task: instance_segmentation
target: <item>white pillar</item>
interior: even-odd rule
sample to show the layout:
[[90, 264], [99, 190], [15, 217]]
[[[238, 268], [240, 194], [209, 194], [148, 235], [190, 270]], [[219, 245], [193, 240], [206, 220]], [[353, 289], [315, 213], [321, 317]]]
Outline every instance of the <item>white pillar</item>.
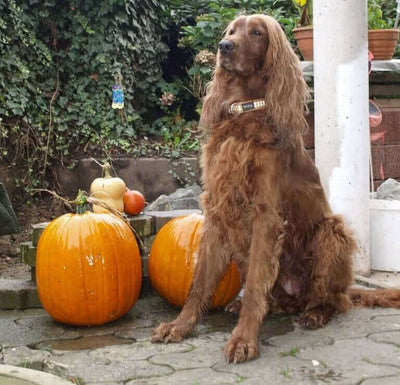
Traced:
[[358, 250], [354, 257], [354, 271], [367, 277], [370, 273], [370, 238], [369, 215], [369, 148], [370, 144], [368, 114], [368, 83], [367, 0], [344, 0], [340, 1], [324, 0], [314, 0], [314, 81], [315, 103], [315, 154], [316, 164], [319, 169], [323, 186], [327, 195], [333, 211], [343, 215], [353, 230], [358, 243]]

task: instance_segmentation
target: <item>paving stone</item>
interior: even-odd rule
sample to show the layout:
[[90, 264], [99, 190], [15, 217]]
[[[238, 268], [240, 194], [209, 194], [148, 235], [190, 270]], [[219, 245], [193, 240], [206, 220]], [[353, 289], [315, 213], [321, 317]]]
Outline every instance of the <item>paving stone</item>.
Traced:
[[[371, 377], [396, 375], [400, 375], [400, 349], [392, 345], [380, 343], [374, 343], [364, 337], [358, 339], [338, 340], [333, 345], [310, 349], [301, 350], [297, 355], [298, 358], [306, 360], [316, 360], [323, 363], [341, 376], [343, 380], [359, 382], [364, 379]], [[349, 370], [349, 363], [351, 363], [352, 370]]]
[[3, 363], [5, 364], [17, 366], [38, 370], [42, 370], [44, 360], [49, 358], [51, 355], [51, 353], [43, 350], [37, 350], [31, 349], [25, 346], [19, 346], [15, 347], [5, 348], [1, 351], [0, 357], [2, 354]]
[[[366, 337], [371, 333], [388, 331], [400, 329], [400, 322], [397, 324], [390, 316], [394, 315], [396, 318], [400, 313], [399, 309], [381, 309], [353, 308], [346, 314], [338, 314], [326, 327], [315, 330], [304, 330], [304, 336], [310, 335], [331, 337], [336, 340], [354, 338]], [[378, 319], [376, 314], [381, 314]]]
[[144, 380], [144, 379], [130, 381], [125, 385], [186, 385], [190, 384], [197, 385], [213, 385], [236, 384], [241, 383], [241, 378], [232, 373], [228, 373], [218, 372], [210, 368], [203, 368], [199, 369], [195, 369], [181, 370], [167, 376], [163, 376], [162, 378], [152, 378]]
[[400, 383], [400, 376], [395, 376], [393, 377], [380, 377], [371, 379], [367, 379], [362, 382], [362, 385], [399, 385]]
[[376, 333], [370, 334], [368, 338], [369, 338], [373, 341], [379, 343], [383, 343], [392, 344], [397, 346], [400, 347], [400, 331], [393, 331], [391, 332], [386, 332]]
[[314, 348], [322, 346], [330, 345], [334, 344], [335, 340], [333, 337], [326, 336], [322, 335], [323, 336], [310, 333], [298, 328], [296, 331], [283, 335], [269, 338], [264, 340], [261, 340], [261, 344], [268, 346], [272, 346], [281, 349], [282, 352], [289, 352], [293, 350], [297, 350], [309, 348]]
[[163, 354], [154, 355], [150, 360], [150, 362], [160, 365], [167, 365], [171, 367], [175, 370], [188, 369], [211, 367], [214, 364], [224, 360], [223, 355], [223, 347], [218, 340], [216, 342], [209, 340], [205, 347], [195, 347], [190, 352], [178, 353], [171, 353], [167, 355]]
[[221, 361], [212, 367], [219, 372], [225, 372], [234, 373], [239, 377], [245, 379], [244, 384], [266, 384], [270, 385], [291, 384], [302, 384], [308, 373], [312, 373], [314, 369], [311, 361], [307, 362], [302, 361], [292, 356], [280, 357], [277, 349], [270, 347], [260, 346], [260, 356], [255, 360], [239, 364], [229, 364], [224, 361]]
[[161, 343], [153, 344], [148, 340], [144, 342], [138, 342], [127, 345], [110, 346], [92, 350], [88, 353], [91, 360], [104, 359], [108, 359], [112, 362], [120, 360], [122, 361], [126, 360], [129, 361], [146, 360], [156, 355], [163, 355], [168, 356], [172, 354], [176, 354], [190, 352], [193, 350], [193, 346], [191, 346], [189, 342], [185, 342], [168, 344]]
[[[116, 382], [112, 381], [112, 382], [107, 381], [103, 381], [102, 380], [101, 385], [124, 385], [124, 382]], [[99, 385], [99, 382], [97, 381], [93, 382], [85, 382], [85, 385]]]
[[21, 317], [21, 318], [1, 320], [0, 325], [0, 343], [6, 347], [12, 347], [33, 344], [44, 340], [55, 339], [60, 339], [77, 338], [81, 336], [79, 332], [71, 328], [64, 328], [62, 325], [55, 323], [49, 316], [45, 315], [44, 316], [28, 317]]
[[151, 377], [171, 374], [173, 371], [170, 367], [166, 366], [155, 365], [146, 360], [138, 360], [134, 359], [135, 348], [134, 343], [128, 353], [126, 352], [125, 345], [120, 345], [114, 354], [110, 351], [106, 355], [106, 351], [100, 352], [101, 348], [94, 351], [66, 353], [60, 356], [54, 356], [46, 361], [44, 365], [45, 371], [63, 377], [72, 376], [81, 378], [86, 382], [121, 381], [125, 381], [131, 379]]
[[[53, 321], [42, 309], [0, 311], [0, 362], [32, 367], [46, 371], [82, 384], [100, 385], [142, 385], [195, 384], [300, 385], [330, 384], [351, 385], [393, 385], [400, 382], [400, 309], [357, 308], [336, 317], [324, 328], [313, 331], [303, 330], [295, 321], [294, 317], [270, 316], [262, 323], [260, 334], [260, 357], [253, 361], [237, 365], [225, 363], [223, 350], [238, 319], [236, 315], [219, 310], [210, 312], [196, 327], [191, 337], [175, 344], [150, 344], [151, 330], [161, 322], [170, 322], [181, 312], [159, 297], [140, 298], [127, 315], [112, 323], [95, 327], [77, 327], [62, 325]], [[108, 339], [107, 346], [99, 347], [96, 341]], [[96, 342], [85, 346], [79, 345], [82, 340]], [[112, 340], [120, 338], [126, 344], [118, 345]]]

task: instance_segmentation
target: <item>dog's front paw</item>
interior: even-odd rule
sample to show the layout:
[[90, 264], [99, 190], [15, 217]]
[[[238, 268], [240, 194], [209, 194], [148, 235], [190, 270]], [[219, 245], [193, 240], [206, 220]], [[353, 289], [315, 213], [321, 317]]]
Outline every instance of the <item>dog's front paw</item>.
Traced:
[[247, 341], [240, 337], [232, 336], [228, 342], [225, 348], [225, 358], [228, 363], [239, 363], [247, 361], [254, 359], [258, 357], [258, 350], [257, 341]]
[[152, 334], [151, 343], [160, 342], [168, 343], [171, 342], [179, 342], [190, 333], [192, 329], [191, 327], [173, 323], [164, 323], [159, 326], [153, 330]]
[[317, 309], [311, 309], [302, 313], [298, 321], [300, 325], [304, 328], [313, 330], [319, 328], [323, 327], [330, 321], [333, 313]]
[[233, 301], [226, 305], [224, 310], [227, 312], [236, 313], [234, 314], [239, 314], [241, 309], [242, 305], [241, 299], [237, 299]]

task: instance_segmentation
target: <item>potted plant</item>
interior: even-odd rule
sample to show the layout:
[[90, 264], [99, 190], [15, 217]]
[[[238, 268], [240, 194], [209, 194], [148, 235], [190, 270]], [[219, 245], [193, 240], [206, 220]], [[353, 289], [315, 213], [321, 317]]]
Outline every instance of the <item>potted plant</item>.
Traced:
[[[389, 60], [392, 58], [398, 42], [400, 31], [398, 28], [393, 28], [394, 21], [390, 19], [386, 22], [382, 8], [381, 1], [375, 0], [368, 0], [368, 46], [373, 55], [375, 60]], [[395, 9], [395, 3], [393, 0], [393, 13]]]
[[293, 0], [293, 2], [299, 11], [300, 15], [297, 28], [293, 29], [293, 34], [296, 41], [299, 49], [302, 56], [305, 61], [313, 61], [313, 29], [312, 22], [313, 0]]
[[[395, 7], [396, 0], [389, 0], [384, 3], [380, 0], [368, 0], [368, 43], [369, 49], [373, 54], [375, 60], [390, 60], [392, 57], [398, 42], [400, 32], [398, 28], [393, 28], [394, 23]], [[301, 53], [305, 61], [313, 60], [313, 38], [312, 15], [313, 0], [292, 0], [298, 10], [300, 15], [298, 23], [298, 27], [293, 30], [294, 37]], [[385, 6], [386, 14], [382, 11]], [[393, 19], [389, 18], [393, 15]]]

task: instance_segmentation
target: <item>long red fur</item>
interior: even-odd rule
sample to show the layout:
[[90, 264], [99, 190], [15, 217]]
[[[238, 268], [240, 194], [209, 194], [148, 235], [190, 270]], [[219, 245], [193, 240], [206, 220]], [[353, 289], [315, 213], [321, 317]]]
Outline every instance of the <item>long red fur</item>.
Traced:
[[[349, 289], [353, 282], [352, 265], [352, 254], [357, 248], [351, 233], [341, 217], [332, 213], [321, 185], [318, 172], [303, 144], [302, 134], [307, 127], [304, 115], [309, 94], [298, 60], [278, 23], [270, 17], [262, 15], [239, 16], [228, 26], [224, 39], [231, 49], [218, 52], [215, 73], [204, 102], [201, 123], [207, 134], [201, 157], [203, 188], [202, 202], [205, 217], [198, 261], [189, 297], [179, 316], [173, 322], [161, 325], [153, 331], [152, 341], [176, 342], [189, 335], [209, 304], [212, 295], [229, 262], [234, 259], [239, 268], [244, 286], [238, 323], [225, 349], [225, 356], [228, 362], [241, 362], [258, 357], [258, 328], [267, 312], [292, 314], [300, 313], [300, 325], [309, 328], [323, 327], [337, 312], [344, 312], [354, 305], [400, 306], [400, 291], [361, 291]], [[266, 108], [234, 116], [228, 114], [231, 103], [261, 98], [266, 101]]]

